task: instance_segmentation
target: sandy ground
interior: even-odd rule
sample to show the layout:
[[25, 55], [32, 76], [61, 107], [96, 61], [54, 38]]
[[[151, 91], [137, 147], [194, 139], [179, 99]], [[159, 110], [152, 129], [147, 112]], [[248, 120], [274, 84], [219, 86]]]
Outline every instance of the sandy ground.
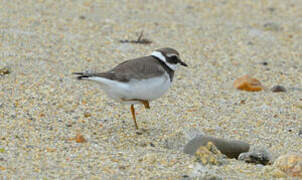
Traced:
[[[288, 152], [302, 152], [302, 139], [298, 132], [302, 130], [302, 0], [248, 1], [230, 0], [226, 1], [214, 0], [137, 1], [110, 0], [86, 1], [82, 0], [70, 1], [17, 1], [1, 0], [0, 5], [0, 68], [9, 67], [11, 73], [0, 78], [0, 176], [4, 178], [41, 179], [123, 179], [180, 179], [184, 177], [220, 177], [224, 179], [263, 179], [263, 166], [248, 164], [233, 159], [221, 166], [203, 166], [196, 162], [195, 158], [182, 152], [183, 143], [199, 133], [230, 139], [238, 139], [266, 149], [275, 157]], [[124, 60], [149, 54], [155, 49], [168, 46], [177, 49], [189, 67], [180, 69], [176, 72], [173, 86], [165, 96], [151, 103], [151, 110], [146, 110], [141, 106], [137, 106], [137, 118], [139, 126], [145, 130], [142, 135], [137, 135], [131, 118], [129, 106], [116, 103], [107, 97], [99, 88], [97, 84], [75, 80], [71, 73], [77, 71], [92, 70], [105, 71]], [[233, 80], [248, 73], [259, 80], [268, 88], [264, 91], [252, 93], [239, 91], [232, 87]], [[144, 37], [153, 41], [151, 45], [133, 44], [121, 44], [119, 40], [135, 40], [143, 29]], [[272, 93], [269, 89], [275, 85], [282, 85], [287, 89], [287, 93]], [[80, 144], [73, 140], [76, 134], [82, 134], [88, 142]]]

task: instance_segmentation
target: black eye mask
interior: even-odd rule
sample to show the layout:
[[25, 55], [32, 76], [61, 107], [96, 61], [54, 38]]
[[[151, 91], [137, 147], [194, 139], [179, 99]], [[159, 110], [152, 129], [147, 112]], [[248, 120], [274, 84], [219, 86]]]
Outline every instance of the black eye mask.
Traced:
[[167, 58], [167, 62], [172, 63], [170, 64], [175, 64], [179, 63], [178, 57], [176, 56], [172, 56]]
[[178, 58], [179, 57], [174, 55], [170, 57], [166, 57], [168, 58], [166, 59], [168, 63], [172, 64], [176, 64], [179, 63], [183, 66], [187, 66], [187, 64], [182, 61]]

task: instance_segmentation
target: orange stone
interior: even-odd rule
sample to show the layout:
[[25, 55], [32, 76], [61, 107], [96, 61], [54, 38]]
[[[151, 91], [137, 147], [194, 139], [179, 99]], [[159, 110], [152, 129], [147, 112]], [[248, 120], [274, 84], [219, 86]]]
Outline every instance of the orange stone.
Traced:
[[247, 75], [246, 75], [244, 76], [243, 76], [235, 80], [233, 86], [234, 84], [234, 87], [240, 90], [251, 91], [251, 92], [260, 91], [264, 88], [263, 87], [260, 82], [260, 81]]
[[75, 141], [78, 143], [83, 143], [87, 142], [83, 135], [79, 134], [77, 134], [75, 138]]
[[49, 152], [55, 152], [57, 150], [53, 148], [48, 148], [47, 146], [46, 151]]

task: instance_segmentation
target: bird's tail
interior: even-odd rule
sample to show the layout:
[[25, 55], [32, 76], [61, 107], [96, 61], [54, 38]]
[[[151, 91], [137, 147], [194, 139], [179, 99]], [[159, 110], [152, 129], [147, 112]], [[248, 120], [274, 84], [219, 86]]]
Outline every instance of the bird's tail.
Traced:
[[96, 73], [82, 72], [73, 72], [75, 73], [71, 73], [77, 76], [76, 78], [79, 80], [85, 79], [89, 79], [89, 77], [93, 77], [95, 74]]

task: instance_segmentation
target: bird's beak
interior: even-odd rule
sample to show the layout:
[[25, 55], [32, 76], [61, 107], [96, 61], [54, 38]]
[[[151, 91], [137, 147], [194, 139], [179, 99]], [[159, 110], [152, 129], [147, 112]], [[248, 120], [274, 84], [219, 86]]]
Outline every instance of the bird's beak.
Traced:
[[179, 58], [179, 63], [183, 66], [187, 67], [188, 65], [185, 63], [180, 59]]

